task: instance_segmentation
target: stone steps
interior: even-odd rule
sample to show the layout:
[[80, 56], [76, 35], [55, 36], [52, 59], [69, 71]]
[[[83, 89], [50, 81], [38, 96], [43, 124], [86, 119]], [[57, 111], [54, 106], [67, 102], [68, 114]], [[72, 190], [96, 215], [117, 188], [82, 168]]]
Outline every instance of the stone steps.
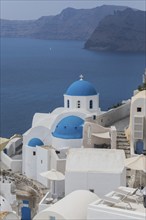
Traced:
[[[124, 131], [118, 131], [117, 134], [117, 149], [119, 149], [124, 150], [126, 158], [129, 158], [130, 156], [130, 146], [126, 138]], [[127, 167], [126, 172], [126, 178], [127, 186], [131, 178], [131, 169], [128, 169]]]
[[125, 155], [128, 156], [130, 155], [130, 146], [126, 138], [124, 131], [118, 131], [117, 134], [117, 149], [123, 149], [125, 151]]
[[121, 139], [120, 140], [118, 136], [117, 139], [118, 137], [117, 141], [119, 142], [128, 143], [129, 145], [129, 143], [125, 138]]

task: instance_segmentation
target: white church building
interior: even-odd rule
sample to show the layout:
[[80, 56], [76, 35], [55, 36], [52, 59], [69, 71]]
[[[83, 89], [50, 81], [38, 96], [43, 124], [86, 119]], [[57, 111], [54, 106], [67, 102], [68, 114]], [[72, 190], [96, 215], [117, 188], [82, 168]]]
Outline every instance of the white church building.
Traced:
[[[83, 77], [81, 75], [80, 79], [71, 84], [68, 88], [64, 95], [64, 107], [60, 107], [56, 109], [50, 113], [36, 113], [33, 118], [32, 126], [29, 130], [24, 133], [23, 138], [23, 144], [22, 173], [26, 175], [27, 177], [32, 178], [44, 183], [44, 178], [42, 179], [38, 173], [51, 169], [56, 167], [51, 166], [50, 163], [53, 164], [51, 156], [49, 157], [48, 151], [48, 147], [53, 148], [55, 151], [60, 152], [65, 149], [72, 148], [79, 148], [82, 146], [83, 134], [83, 127], [85, 118], [99, 115], [101, 112], [99, 106], [99, 95], [94, 87], [90, 82], [83, 80]], [[43, 167], [38, 169], [38, 164]]]

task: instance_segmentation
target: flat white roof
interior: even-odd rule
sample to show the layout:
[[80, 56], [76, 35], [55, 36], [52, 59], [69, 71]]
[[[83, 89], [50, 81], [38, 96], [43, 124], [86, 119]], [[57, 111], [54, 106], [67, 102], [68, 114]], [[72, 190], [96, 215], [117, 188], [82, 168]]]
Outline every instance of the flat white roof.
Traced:
[[[119, 215], [119, 218], [116, 218], [121, 220], [122, 216], [123, 214], [123, 216], [127, 215], [127, 219], [142, 219], [144, 220], [146, 215], [145, 209], [143, 205], [143, 197], [139, 190], [132, 196], [128, 197], [125, 196], [125, 199], [120, 202], [116, 204], [116, 202], [112, 207], [111, 204], [101, 199], [97, 200], [97, 201], [90, 204], [90, 207], [98, 210], [99, 209], [101, 213], [103, 211], [105, 214], [107, 211], [107, 214], [112, 213], [113, 215], [113, 220], [114, 218], [115, 220], [114, 215]], [[108, 199], [109, 198], [120, 199], [122, 198], [120, 194], [118, 195], [114, 190], [106, 195]], [[124, 189], [125, 193], [126, 191], [129, 192], [135, 190], [135, 189], [127, 187], [119, 187], [119, 189]], [[128, 202], [131, 206], [131, 209], [128, 204]], [[105, 218], [108, 219], [108, 218], [109, 217]], [[138, 202], [136, 201], [138, 200]], [[136, 199], [137, 197], [137, 200]]]
[[67, 154], [66, 171], [69, 172], [92, 172], [117, 173], [122, 172], [124, 168], [125, 156], [125, 154], [123, 150], [109, 149], [103, 149], [85, 148], [82, 148], [78, 149], [70, 149], [68, 155]]

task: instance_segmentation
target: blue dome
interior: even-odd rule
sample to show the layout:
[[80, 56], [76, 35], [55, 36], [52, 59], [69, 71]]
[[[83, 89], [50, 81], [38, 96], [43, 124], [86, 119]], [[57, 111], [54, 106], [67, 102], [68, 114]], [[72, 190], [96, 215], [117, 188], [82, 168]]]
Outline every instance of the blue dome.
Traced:
[[66, 117], [60, 121], [56, 127], [55, 131], [51, 134], [55, 137], [65, 139], [80, 139], [82, 138], [83, 128], [84, 120], [79, 117], [75, 116], [70, 116]]
[[70, 85], [66, 92], [66, 95], [75, 96], [88, 96], [97, 95], [97, 93], [95, 89], [91, 83], [87, 81], [81, 80], [77, 80], [79, 81], [76, 81]]
[[32, 139], [28, 142], [28, 146], [33, 147], [39, 146], [43, 146], [45, 144], [38, 138], [34, 138]]

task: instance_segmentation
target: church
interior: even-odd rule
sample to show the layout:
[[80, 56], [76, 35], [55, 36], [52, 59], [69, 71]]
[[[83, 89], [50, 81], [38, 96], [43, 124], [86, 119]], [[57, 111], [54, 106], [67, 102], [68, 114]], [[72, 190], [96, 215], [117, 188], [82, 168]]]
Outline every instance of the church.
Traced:
[[75, 81], [69, 86], [64, 95], [64, 107], [56, 108], [53, 112], [49, 113], [37, 113], [34, 115], [31, 128], [23, 134], [23, 152], [22, 173], [29, 177], [40, 181], [44, 183], [44, 178], [41, 179], [39, 173], [48, 170], [50, 161], [48, 154], [48, 146], [52, 148], [57, 152], [70, 148], [79, 148], [82, 146], [83, 136], [83, 130], [84, 120], [88, 117], [95, 117], [101, 113], [99, 106], [99, 95], [93, 85], [89, 82], [84, 80], [82, 74], [79, 80]]

